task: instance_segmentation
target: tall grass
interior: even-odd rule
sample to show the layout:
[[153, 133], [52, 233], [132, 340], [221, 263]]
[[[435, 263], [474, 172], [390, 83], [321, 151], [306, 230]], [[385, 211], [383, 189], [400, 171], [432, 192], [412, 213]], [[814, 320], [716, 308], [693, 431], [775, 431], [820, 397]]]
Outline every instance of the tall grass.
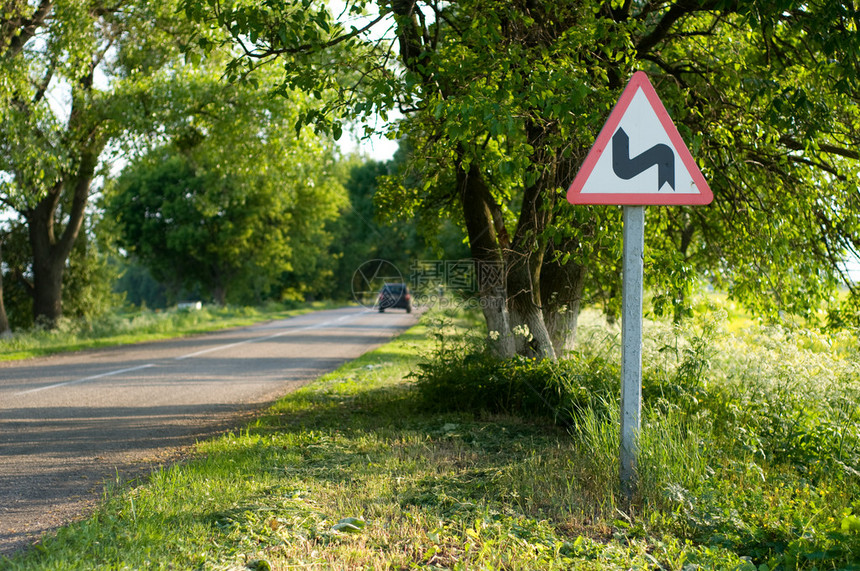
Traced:
[[[643, 347], [643, 423], [639, 437], [638, 496], [633, 515], [646, 514], [657, 527], [696, 541], [730, 548], [766, 568], [855, 568], [860, 560], [860, 536], [857, 532], [860, 510], [860, 354], [856, 333], [849, 331], [830, 333], [804, 328], [755, 325], [733, 332], [724, 312], [717, 307], [681, 327], [663, 322], [648, 322]], [[618, 509], [618, 337], [593, 315], [585, 317], [580, 337], [585, 341], [577, 352], [556, 363], [517, 359], [501, 362], [489, 358], [480, 345], [464, 339], [457, 347], [449, 342], [422, 366], [415, 380], [427, 406], [464, 411], [519, 414], [568, 427], [577, 445], [568, 460], [569, 488], [578, 501], [568, 504], [574, 512], [606, 520]]]

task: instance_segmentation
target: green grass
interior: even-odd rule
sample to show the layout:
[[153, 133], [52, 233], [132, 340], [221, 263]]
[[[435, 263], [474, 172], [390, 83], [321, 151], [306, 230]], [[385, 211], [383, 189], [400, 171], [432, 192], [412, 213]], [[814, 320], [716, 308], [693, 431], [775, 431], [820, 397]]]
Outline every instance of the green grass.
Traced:
[[[243, 430], [196, 446], [191, 460], [156, 473], [139, 487], [108, 490], [102, 508], [89, 520], [64, 528], [36, 549], [0, 563], [0, 569], [658, 569], [685, 571], [696, 569], [857, 569], [860, 558], [860, 440], [856, 431], [860, 364], [856, 335], [757, 327], [738, 333], [730, 333], [724, 314], [706, 315], [685, 329], [650, 322], [645, 343], [646, 390], [639, 470], [640, 491], [631, 514], [621, 513], [617, 493], [618, 414], [616, 405], [577, 408], [565, 428], [533, 415], [527, 420], [499, 412], [472, 410], [446, 412], [422, 402], [409, 374], [422, 362], [431, 367], [441, 354], [433, 339], [441, 326], [429, 317], [397, 340], [283, 398], [267, 414]], [[582, 319], [583, 362], [597, 354], [611, 361], [617, 351], [614, 334], [592, 313]], [[476, 324], [450, 315], [445, 321], [448, 342]]]
[[226, 307], [206, 306], [201, 310], [149, 310], [111, 313], [90, 321], [64, 319], [55, 330], [35, 329], [17, 333], [9, 339], [0, 339], [0, 361], [25, 359], [57, 353], [167, 339], [242, 326], [273, 319], [281, 319], [336, 306], [328, 302], [319, 302], [293, 306], [286, 306], [278, 304], [258, 308], [250, 307]]

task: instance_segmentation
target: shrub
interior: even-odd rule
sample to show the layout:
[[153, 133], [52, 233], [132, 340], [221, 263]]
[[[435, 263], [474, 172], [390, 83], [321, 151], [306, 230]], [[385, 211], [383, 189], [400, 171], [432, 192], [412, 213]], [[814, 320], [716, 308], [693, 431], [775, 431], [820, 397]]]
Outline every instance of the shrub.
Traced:
[[552, 361], [520, 357], [504, 360], [500, 360], [468, 341], [457, 344], [440, 340], [437, 350], [427, 359], [420, 363], [413, 377], [423, 406], [430, 410], [500, 413], [518, 415], [528, 418], [539, 418], [570, 427], [575, 417], [587, 410], [604, 410], [608, 404], [617, 402], [618, 364], [610, 362], [602, 355], [577, 354], [566, 360]]

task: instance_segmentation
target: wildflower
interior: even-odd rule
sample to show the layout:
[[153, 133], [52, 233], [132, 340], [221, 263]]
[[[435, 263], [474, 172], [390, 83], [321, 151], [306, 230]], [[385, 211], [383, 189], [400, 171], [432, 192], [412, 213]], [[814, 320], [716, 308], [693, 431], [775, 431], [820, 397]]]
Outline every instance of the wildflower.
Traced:
[[513, 334], [523, 337], [527, 341], [533, 340], [533, 337], [529, 330], [528, 325], [524, 324], [513, 327]]

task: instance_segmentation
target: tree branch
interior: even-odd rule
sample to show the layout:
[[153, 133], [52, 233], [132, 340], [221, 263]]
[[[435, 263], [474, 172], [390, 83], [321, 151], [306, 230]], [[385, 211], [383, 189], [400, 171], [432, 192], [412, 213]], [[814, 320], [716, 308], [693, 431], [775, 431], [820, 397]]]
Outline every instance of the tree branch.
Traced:
[[[5, 20], [0, 23], [0, 33], [5, 37], [10, 37], [9, 43], [1, 57], [10, 58], [14, 57], [21, 52], [26, 44], [35, 34], [38, 28], [43, 25], [49, 14], [53, 6], [53, 0], [41, 0], [40, 4], [34, 11], [31, 17], [27, 18], [17, 18]], [[14, 31], [18, 31], [17, 35]]]
[[847, 177], [839, 172], [836, 168], [831, 165], [819, 161], [815, 161], [801, 157], [791, 156], [791, 155], [787, 158], [793, 162], [813, 167], [822, 170], [831, 174], [841, 181], [846, 181]]
[[[840, 147], [828, 144], [819, 144], [818, 147], [821, 151], [829, 154], [833, 154], [855, 160], [860, 160], [860, 151]], [[806, 146], [801, 142], [786, 135], [779, 138], [781, 144], [790, 149], [799, 151], [806, 150]]]
[[370, 29], [385, 18], [388, 14], [380, 14], [378, 17], [360, 29], [354, 29], [350, 33], [342, 35], [320, 44], [313, 44], [307, 43], [292, 47], [274, 48], [270, 47], [266, 49], [258, 51], [250, 51], [243, 47], [248, 57], [261, 58], [277, 55], [293, 55], [307, 53], [313, 51], [321, 51], [333, 47], [362, 34]]
[[[636, 51], [640, 58], [646, 54], [660, 42], [666, 38], [672, 28], [681, 18], [692, 13], [709, 11], [715, 8], [720, 2], [716, 0], [710, 0], [703, 2], [696, 0], [679, 0], [669, 8], [650, 33], [643, 37], [636, 46]], [[737, 9], [737, 3], [733, 2], [730, 6], [723, 7], [722, 14], [733, 12]]]
[[44, 97], [54, 74], [56, 62], [52, 59], [41, 82], [36, 87], [36, 91], [31, 101], [33, 106], [38, 105]]

